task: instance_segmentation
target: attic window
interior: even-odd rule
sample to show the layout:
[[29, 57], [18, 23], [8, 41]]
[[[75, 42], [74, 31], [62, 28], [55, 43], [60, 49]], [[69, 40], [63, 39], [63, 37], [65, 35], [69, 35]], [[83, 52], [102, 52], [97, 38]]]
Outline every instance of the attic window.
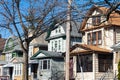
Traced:
[[100, 24], [101, 20], [101, 16], [93, 16], [92, 19], [92, 25], [94, 25], [95, 26]]

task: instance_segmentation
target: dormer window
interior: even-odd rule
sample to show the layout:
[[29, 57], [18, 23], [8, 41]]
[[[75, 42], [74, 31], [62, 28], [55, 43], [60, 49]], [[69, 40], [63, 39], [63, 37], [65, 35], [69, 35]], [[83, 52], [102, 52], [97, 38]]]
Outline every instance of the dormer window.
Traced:
[[56, 28], [56, 34], [58, 32]]
[[99, 25], [101, 21], [101, 16], [97, 15], [99, 16], [93, 16], [92, 19], [92, 25], [95, 25], [93, 26], [98, 25]]
[[61, 33], [61, 28], [59, 26], [59, 33]]

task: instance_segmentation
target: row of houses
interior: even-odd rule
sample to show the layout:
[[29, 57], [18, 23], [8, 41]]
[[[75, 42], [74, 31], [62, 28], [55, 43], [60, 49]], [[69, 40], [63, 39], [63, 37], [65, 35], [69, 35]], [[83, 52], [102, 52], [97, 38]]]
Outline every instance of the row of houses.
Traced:
[[[71, 22], [71, 39], [70, 60], [70, 79], [73, 80], [100, 80], [102, 79], [111, 80], [115, 79], [117, 74], [118, 74], [118, 70], [117, 66], [120, 58], [120, 53], [119, 49], [120, 43], [119, 44], [120, 38], [120, 22], [120, 15], [114, 11], [110, 16], [109, 20], [105, 22], [106, 18], [105, 15], [108, 9], [109, 8], [98, 6], [93, 6], [88, 12], [86, 15], [86, 18], [83, 19], [82, 23], [75, 23]], [[66, 25], [65, 23], [61, 25], [60, 25], [55, 29], [50, 30], [39, 37], [35, 39], [30, 43], [29, 50], [29, 79], [32, 80], [64, 80], [65, 76], [65, 61], [64, 54], [66, 51], [66, 42], [67, 44], [66, 37]], [[8, 78], [11, 80], [24, 80], [23, 77], [23, 53], [19, 45], [18, 44], [17, 37], [13, 36], [10, 36], [5, 42], [5, 40], [1, 38], [2, 42], [0, 57], [0, 78]]]

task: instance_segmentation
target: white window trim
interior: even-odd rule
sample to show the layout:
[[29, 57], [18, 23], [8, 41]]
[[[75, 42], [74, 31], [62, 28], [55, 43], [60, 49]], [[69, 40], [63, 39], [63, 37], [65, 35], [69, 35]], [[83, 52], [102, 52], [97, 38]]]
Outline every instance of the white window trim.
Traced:
[[[51, 60], [49, 59], [42, 59], [44, 60], [40, 60], [40, 68], [39, 66], [40, 70], [49, 70], [51, 69]], [[47, 69], [43, 69], [43, 61], [46, 60], [47, 60]], [[48, 69], [48, 61], [50, 61], [50, 68]], [[42, 66], [41, 67], [41, 65], [42, 65]]]

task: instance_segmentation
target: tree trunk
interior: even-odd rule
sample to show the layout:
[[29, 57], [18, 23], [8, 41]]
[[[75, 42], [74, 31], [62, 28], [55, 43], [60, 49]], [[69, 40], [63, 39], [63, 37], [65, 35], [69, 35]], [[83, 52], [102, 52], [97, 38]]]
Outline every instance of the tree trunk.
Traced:
[[28, 58], [28, 53], [24, 53], [24, 58], [23, 71], [23, 80], [29, 80], [29, 75], [28, 77], [29, 73], [28, 75], [29, 70], [28, 67], [29, 69]]
[[[24, 44], [23, 57], [24, 61], [23, 68], [23, 80], [29, 80], [29, 73], [28, 75], [29, 69], [28, 58], [29, 52], [28, 54], [29, 50], [29, 45], [28, 44]], [[25, 43], [27, 43], [26, 41]]]

